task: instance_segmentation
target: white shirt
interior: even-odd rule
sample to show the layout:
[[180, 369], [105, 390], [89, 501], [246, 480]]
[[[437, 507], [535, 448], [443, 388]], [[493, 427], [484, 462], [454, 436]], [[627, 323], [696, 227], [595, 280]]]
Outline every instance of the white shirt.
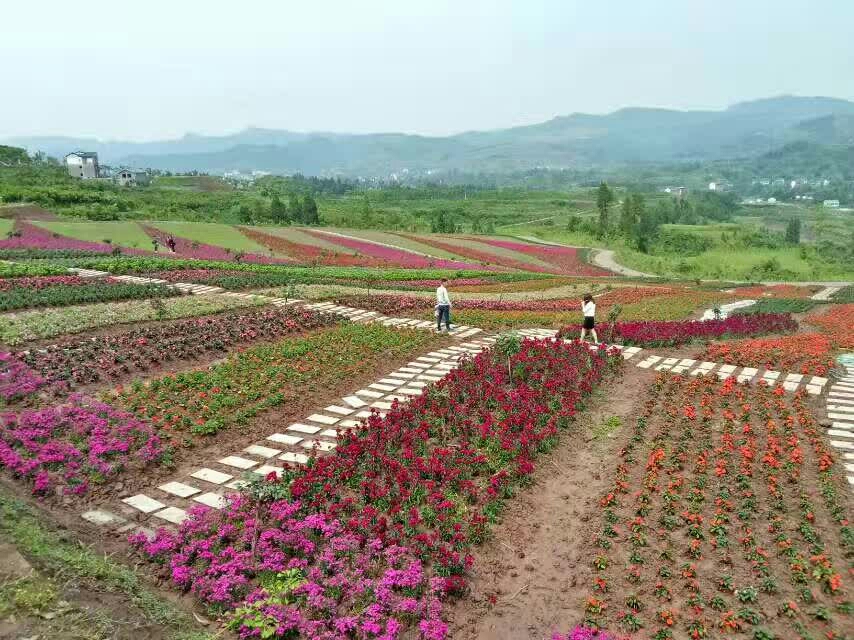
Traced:
[[590, 302], [583, 303], [583, 315], [586, 317], [595, 317], [595, 312], [596, 306], [594, 302], [590, 301]]
[[444, 286], [440, 285], [436, 291], [436, 295], [437, 305], [445, 305], [450, 306], [451, 303], [449, 297], [447, 290]]

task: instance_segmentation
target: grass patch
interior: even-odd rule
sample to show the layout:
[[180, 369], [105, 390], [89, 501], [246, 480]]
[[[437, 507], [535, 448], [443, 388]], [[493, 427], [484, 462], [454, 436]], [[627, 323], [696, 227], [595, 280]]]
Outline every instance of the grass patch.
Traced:
[[[126, 620], [120, 621], [114, 619], [115, 612], [108, 609], [79, 608], [61, 598], [63, 587], [66, 583], [72, 592], [82, 587], [89, 591], [118, 595], [132, 617], [133, 627], [148, 626], [163, 632], [161, 636], [173, 640], [205, 640], [214, 636], [197, 629], [191, 615], [148, 588], [133, 570], [91, 550], [65, 533], [49, 529], [28, 505], [0, 489], [0, 535], [10, 542], [40, 570], [29, 577], [0, 585], [0, 617], [35, 618], [30, 624], [39, 625], [40, 637], [85, 638], [102, 638], [127, 637], [144, 630], [132, 627]], [[126, 633], [117, 635], [117, 631], [123, 625]]]
[[268, 249], [247, 237], [236, 228], [228, 224], [172, 221], [162, 222], [158, 221], [150, 223], [162, 231], [194, 241], [226, 248], [236, 252], [241, 251], [266, 255], [270, 253]]
[[593, 438], [597, 440], [608, 438], [610, 437], [623, 426], [622, 419], [618, 416], [611, 416], [606, 420], [594, 426], [592, 430]]
[[777, 299], [763, 299], [757, 300], [756, 304], [736, 310], [735, 313], [740, 314], [775, 313], [797, 313], [809, 311], [816, 306], [816, 302], [807, 298], [779, 298]]
[[4, 238], [12, 231], [14, 226], [15, 220], [10, 218], [0, 218], [0, 238]]
[[53, 233], [80, 240], [92, 242], [107, 242], [117, 246], [148, 250], [153, 250], [151, 239], [137, 223], [128, 221], [108, 222], [66, 221], [30, 221], [35, 225], [39, 226]]

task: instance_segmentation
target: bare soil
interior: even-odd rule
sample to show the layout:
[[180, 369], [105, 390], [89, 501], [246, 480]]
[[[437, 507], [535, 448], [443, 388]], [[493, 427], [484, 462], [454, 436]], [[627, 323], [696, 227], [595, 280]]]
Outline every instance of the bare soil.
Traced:
[[[457, 640], [537, 639], [548, 638], [556, 631], [565, 632], [583, 618], [582, 602], [589, 590], [593, 568], [585, 560], [584, 549], [595, 534], [598, 499], [613, 480], [601, 472], [611, 469], [610, 463], [631, 435], [628, 426], [645, 400], [644, 390], [654, 378], [654, 373], [627, 364], [622, 377], [604, 385], [589, 399], [572, 432], [563, 436], [560, 445], [545, 458], [534, 475], [532, 486], [509, 502], [503, 520], [494, 530], [494, 537], [475, 552], [474, 572], [470, 596], [455, 603], [449, 609], [451, 637]], [[602, 423], [616, 415], [623, 425], [608, 435]]]

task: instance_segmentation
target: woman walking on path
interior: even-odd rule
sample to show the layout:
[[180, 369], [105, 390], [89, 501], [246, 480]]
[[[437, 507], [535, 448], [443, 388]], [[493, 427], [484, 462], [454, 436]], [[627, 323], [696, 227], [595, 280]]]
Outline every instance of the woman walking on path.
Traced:
[[444, 318], [446, 326], [448, 332], [450, 332], [450, 310], [451, 304], [446, 285], [446, 280], [442, 279], [439, 286], [436, 291], [436, 302], [437, 332], [441, 332], [442, 319]]
[[580, 338], [582, 342], [585, 340], [587, 331], [591, 332], [594, 343], [599, 344], [597, 333], [595, 327], [595, 312], [596, 306], [591, 294], [586, 294], [583, 299], [582, 304], [582, 309], [584, 318]]

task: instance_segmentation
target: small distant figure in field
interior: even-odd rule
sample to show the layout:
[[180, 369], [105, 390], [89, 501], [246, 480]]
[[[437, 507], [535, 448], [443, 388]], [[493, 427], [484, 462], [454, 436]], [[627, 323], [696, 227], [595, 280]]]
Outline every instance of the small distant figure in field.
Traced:
[[150, 241], [152, 242], [153, 250], [156, 254], [159, 248], [159, 239], [155, 237]]
[[446, 286], [447, 281], [442, 279], [439, 286], [436, 291], [436, 303], [437, 333], [441, 332], [443, 317], [445, 322], [447, 331], [451, 330], [450, 321], [450, 310], [451, 304], [448, 292]]
[[586, 294], [583, 298], [582, 302], [583, 320], [580, 339], [584, 341], [586, 337], [587, 331], [591, 332], [594, 343], [599, 344], [597, 333], [595, 327], [595, 312], [596, 306], [591, 294]]
[[173, 236], [171, 234], [167, 237], [166, 243], [170, 250], [174, 253], [176, 250], [176, 242]]

